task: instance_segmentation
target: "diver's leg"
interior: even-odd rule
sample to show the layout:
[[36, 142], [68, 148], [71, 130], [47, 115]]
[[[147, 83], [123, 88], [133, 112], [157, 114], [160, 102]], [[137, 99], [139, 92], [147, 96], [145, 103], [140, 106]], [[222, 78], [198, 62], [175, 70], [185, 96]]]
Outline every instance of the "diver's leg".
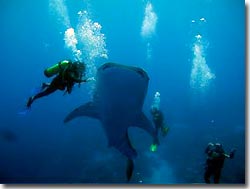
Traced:
[[159, 131], [160, 127], [156, 126], [155, 129], [156, 136], [159, 136]]
[[68, 82], [66, 85], [66, 92], [69, 94], [71, 94], [74, 84], [73, 82]]
[[218, 184], [220, 179], [221, 171], [221, 169], [217, 169], [215, 172], [214, 177], [214, 183]]
[[58, 89], [53, 87], [48, 87], [47, 89], [40, 93], [39, 93], [33, 97], [33, 101], [34, 100], [38, 98], [42, 98], [40, 97], [46, 96], [56, 91]]
[[41, 92], [34, 96], [30, 97], [27, 103], [27, 107], [29, 108], [34, 101], [35, 100], [44, 96], [46, 96], [56, 91], [57, 89], [57, 88], [49, 86], [47, 89]]
[[65, 88], [63, 85], [62, 87], [63, 81], [62, 83], [62, 79], [59, 74], [58, 76], [57, 76], [52, 80], [51, 84], [47, 84], [43, 85], [45, 88], [45, 90], [39, 93], [34, 96], [30, 97], [27, 103], [27, 107], [29, 108], [35, 99], [40, 98], [44, 96], [46, 96], [54, 92], [58, 89], [62, 90], [63, 87]]
[[204, 176], [204, 179], [207, 184], [209, 184], [210, 183], [211, 171], [207, 166], [206, 168]]
[[44, 89], [50, 86], [50, 83], [43, 83], [42, 85], [42, 89]]

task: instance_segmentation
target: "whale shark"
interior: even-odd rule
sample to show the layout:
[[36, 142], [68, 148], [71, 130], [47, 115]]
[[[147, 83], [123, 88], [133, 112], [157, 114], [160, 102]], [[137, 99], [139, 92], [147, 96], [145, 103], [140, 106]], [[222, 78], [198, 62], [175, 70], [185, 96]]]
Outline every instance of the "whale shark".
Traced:
[[109, 147], [114, 147], [127, 158], [127, 169], [126, 171], [127, 177], [128, 182], [133, 174], [134, 164], [133, 160], [137, 157], [137, 153], [130, 141], [128, 134], [128, 127], [138, 127], [146, 131], [150, 135], [151, 135], [154, 141], [158, 141], [156, 130], [152, 123], [142, 111], [145, 98], [148, 88], [149, 78], [147, 73], [142, 68], [114, 63], [105, 63], [98, 68], [96, 75], [96, 84], [94, 93], [91, 101], [79, 106], [67, 115], [64, 121], [66, 123], [78, 117], [86, 116], [97, 119], [100, 121], [107, 137]]

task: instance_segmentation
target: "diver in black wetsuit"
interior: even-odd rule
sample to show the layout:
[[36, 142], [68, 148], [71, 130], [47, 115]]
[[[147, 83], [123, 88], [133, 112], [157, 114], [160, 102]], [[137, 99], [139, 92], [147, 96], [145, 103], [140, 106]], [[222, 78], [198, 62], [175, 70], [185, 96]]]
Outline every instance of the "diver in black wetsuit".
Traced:
[[156, 107], [152, 106], [151, 111], [150, 111], [153, 118], [153, 122], [155, 126], [156, 132], [156, 136], [157, 136], [154, 140], [150, 147], [150, 150], [153, 152], [157, 151], [157, 146], [159, 145], [159, 141], [158, 137], [159, 129], [161, 130], [162, 136], [166, 136], [169, 130], [169, 127], [167, 127], [164, 121], [164, 117], [162, 112]]
[[225, 153], [223, 147], [222, 149], [222, 145], [218, 143], [214, 144], [213, 143], [209, 143], [205, 151], [205, 152], [207, 155], [206, 165], [205, 170], [204, 179], [206, 183], [210, 183], [210, 178], [213, 174], [214, 178], [214, 183], [219, 183], [220, 178], [221, 174], [221, 170], [222, 170], [225, 158], [229, 158], [233, 160], [236, 149], [232, 149], [229, 155]]
[[56, 75], [56, 76], [52, 81], [51, 83], [43, 83], [42, 88], [43, 91], [29, 98], [27, 104], [27, 108], [30, 108], [32, 103], [37, 99], [50, 94], [56, 91], [57, 90], [65, 90], [65, 95], [66, 93], [70, 94], [74, 85], [74, 84], [79, 83], [86, 82], [89, 80], [87, 79], [82, 79], [82, 76], [85, 75], [85, 64], [79, 61], [73, 62], [69, 60], [64, 60], [53, 66], [45, 70], [44, 73], [47, 77], [52, 77], [50, 76]]
[[156, 129], [157, 134], [158, 136], [159, 129], [160, 129], [163, 136], [167, 136], [165, 135], [167, 134], [169, 129], [166, 125], [164, 121], [164, 117], [162, 111], [161, 111], [155, 107], [152, 107], [151, 110], [151, 116], [152, 114], [154, 124]]

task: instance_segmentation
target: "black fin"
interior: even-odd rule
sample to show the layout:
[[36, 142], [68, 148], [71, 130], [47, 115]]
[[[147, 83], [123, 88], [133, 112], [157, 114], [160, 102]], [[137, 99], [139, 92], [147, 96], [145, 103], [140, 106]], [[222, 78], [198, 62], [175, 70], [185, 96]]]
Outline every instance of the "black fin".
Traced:
[[66, 123], [72, 120], [73, 119], [74, 119], [81, 116], [86, 116], [94, 118], [99, 119], [99, 115], [96, 107], [94, 103], [93, 102], [89, 102], [77, 108], [68, 114], [64, 120], [64, 123]]

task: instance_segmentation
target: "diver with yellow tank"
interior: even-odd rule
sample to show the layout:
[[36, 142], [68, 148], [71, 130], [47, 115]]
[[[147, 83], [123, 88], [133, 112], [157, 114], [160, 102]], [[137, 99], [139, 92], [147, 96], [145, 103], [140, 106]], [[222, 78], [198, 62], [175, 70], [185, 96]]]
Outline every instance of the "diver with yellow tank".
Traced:
[[81, 78], [85, 76], [86, 66], [83, 62], [77, 61], [73, 62], [69, 60], [64, 60], [44, 70], [44, 73], [46, 77], [51, 77], [55, 75], [56, 75], [53, 79], [51, 83], [43, 83], [42, 87], [42, 91], [35, 95], [29, 98], [26, 107], [30, 108], [32, 103], [37, 99], [50, 94], [58, 90], [64, 91], [65, 89], [65, 95], [66, 93], [70, 94], [72, 91], [73, 86], [77, 83], [80, 84], [80, 83], [89, 81], [91, 79], [83, 79]]

